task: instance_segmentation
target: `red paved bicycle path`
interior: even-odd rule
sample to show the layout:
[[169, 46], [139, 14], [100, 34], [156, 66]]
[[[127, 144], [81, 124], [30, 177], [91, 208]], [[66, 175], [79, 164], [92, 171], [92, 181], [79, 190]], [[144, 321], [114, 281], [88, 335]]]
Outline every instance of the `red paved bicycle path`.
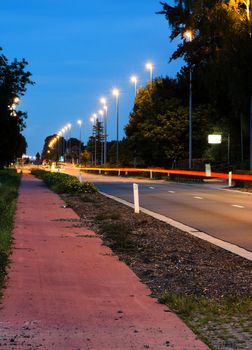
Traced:
[[198, 340], [179, 318], [165, 307], [149, 296], [150, 290], [143, 284], [130, 269], [115, 256], [110, 249], [102, 245], [101, 239], [93, 232], [79, 225], [79, 217], [69, 208], [63, 208], [64, 202], [55, 194], [46, 188], [41, 181], [28, 174], [23, 174], [17, 209], [14, 232], [14, 242], [9, 277], [0, 309], [0, 348], [4, 350], [18, 349], [29, 350], [41, 349], [46, 350], [109, 350], [148, 349], [205, 350], [209, 348]]

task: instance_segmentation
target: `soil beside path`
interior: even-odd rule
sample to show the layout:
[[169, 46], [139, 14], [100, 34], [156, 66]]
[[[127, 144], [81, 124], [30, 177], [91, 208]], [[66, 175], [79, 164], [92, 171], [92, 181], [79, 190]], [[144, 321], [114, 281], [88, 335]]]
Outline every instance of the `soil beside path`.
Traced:
[[163, 305], [157, 304], [156, 300], [150, 297], [151, 292], [136, 276], [130, 269], [115, 256], [109, 248], [104, 246], [100, 238], [91, 230], [81, 227], [79, 217], [69, 208], [65, 208], [64, 203], [59, 196], [48, 190], [42, 182], [29, 174], [23, 175], [16, 215], [13, 250], [7, 284], [0, 310], [0, 348], [4, 350], [18, 349], [31, 350], [39, 349], [48, 350], [78, 349], [107, 350], [149, 349], [204, 350], [208, 349], [184, 324], [180, 319]]

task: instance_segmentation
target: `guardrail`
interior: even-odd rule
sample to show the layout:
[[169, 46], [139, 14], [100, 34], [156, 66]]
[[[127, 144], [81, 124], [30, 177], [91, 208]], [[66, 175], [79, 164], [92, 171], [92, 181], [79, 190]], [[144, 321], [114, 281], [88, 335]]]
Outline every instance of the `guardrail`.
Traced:
[[204, 171], [182, 170], [167, 169], [155, 168], [114, 168], [92, 167], [80, 167], [79, 169], [83, 171], [95, 171], [101, 174], [105, 172], [117, 172], [119, 176], [123, 173], [126, 175], [129, 173], [149, 173], [149, 177], [152, 178], [154, 173], [164, 174], [168, 176], [172, 174], [178, 175], [193, 176], [208, 178], [215, 178], [224, 179], [231, 180], [252, 181], [252, 175], [246, 174], [238, 174], [230, 172], [228, 173], [210, 172]]

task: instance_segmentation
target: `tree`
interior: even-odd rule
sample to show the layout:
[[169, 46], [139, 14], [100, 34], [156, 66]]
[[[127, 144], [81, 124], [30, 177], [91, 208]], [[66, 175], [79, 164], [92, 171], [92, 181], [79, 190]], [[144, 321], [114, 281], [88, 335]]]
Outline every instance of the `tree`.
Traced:
[[[249, 131], [249, 102], [251, 106], [251, 119], [250, 124], [252, 129], [252, 69], [251, 65], [252, 57], [252, 43], [251, 30], [252, 26], [250, 0], [239, 0], [221, 1], [217, 0], [199, 1], [176, 0], [174, 7], [162, 2], [163, 11], [159, 12], [165, 15], [171, 29], [170, 39], [181, 38], [180, 42], [170, 59], [175, 59], [182, 56], [186, 61], [186, 65], [180, 73], [185, 77], [188, 71], [187, 66], [193, 70], [194, 105], [200, 98], [207, 100], [215, 108], [225, 121], [235, 141], [240, 139], [240, 158], [243, 158], [243, 127]], [[184, 32], [189, 29], [192, 33], [193, 40], [187, 42], [184, 38]], [[250, 145], [250, 157], [252, 157], [252, 130], [251, 128]], [[248, 133], [244, 134], [245, 144], [248, 144]], [[248, 153], [245, 152], [248, 159]]]
[[16, 59], [12, 62], [9, 63], [7, 58], [2, 53], [0, 56], [0, 169], [12, 162], [18, 157], [21, 157], [23, 153], [25, 153], [27, 144], [21, 133], [25, 127], [25, 120], [27, 117], [27, 113], [20, 111], [16, 111], [16, 104], [18, 100], [17, 97], [24, 95], [27, 84], [34, 84], [30, 79], [31, 73], [25, 70], [28, 63], [23, 58], [20, 62]]
[[[180, 86], [176, 80], [168, 78], [154, 80], [152, 84], [148, 84], [145, 88], [141, 88], [136, 97], [134, 108], [130, 116], [129, 122], [125, 128], [126, 135], [132, 151], [132, 156], [144, 162], [145, 166], [171, 166], [175, 161], [187, 158], [188, 152], [188, 107], [185, 102], [179, 97], [180, 93]], [[193, 144], [195, 151], [195, 157], [202, 157], [207, 146], [207, 134], [211, 132], [212, 127], [209, 121], [215, 113], [214, 109], [210, 106], [206, 105], [199, 105], [193, 112], [193, 121], [194, 125], [193, 140]]]

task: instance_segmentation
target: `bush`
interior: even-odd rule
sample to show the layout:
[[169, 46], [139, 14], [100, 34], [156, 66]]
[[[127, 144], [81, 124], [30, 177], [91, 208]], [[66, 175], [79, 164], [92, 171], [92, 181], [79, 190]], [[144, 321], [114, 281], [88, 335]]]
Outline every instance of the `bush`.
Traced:
[[58, 193], [65, 193], [74, 194], [79, 193], [77, 194], [86, 193], [92, 193], [97, 191], [97, 190], [92, 183], [88, 182], [84, 182], [82, 183], [75, 177], [67, 174], [61, 173], [48, 172], [43, 170], [33, 169], [32, 174], [41, 179], [54, 191]]

